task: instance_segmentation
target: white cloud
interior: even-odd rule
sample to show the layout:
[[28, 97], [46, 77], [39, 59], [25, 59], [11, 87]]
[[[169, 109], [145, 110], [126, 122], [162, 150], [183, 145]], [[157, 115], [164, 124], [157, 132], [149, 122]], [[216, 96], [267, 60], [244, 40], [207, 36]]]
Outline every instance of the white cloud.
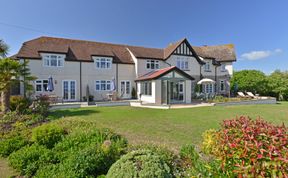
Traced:
[[276, 49], [272, 51], [271, 50], [255, 51], [250, 51], [252, 52], [245, 53], [241, 55], [241, 58], [249, 60], [256, 60], [266, 58], [279, 53], [282, 53], [282, 49]]

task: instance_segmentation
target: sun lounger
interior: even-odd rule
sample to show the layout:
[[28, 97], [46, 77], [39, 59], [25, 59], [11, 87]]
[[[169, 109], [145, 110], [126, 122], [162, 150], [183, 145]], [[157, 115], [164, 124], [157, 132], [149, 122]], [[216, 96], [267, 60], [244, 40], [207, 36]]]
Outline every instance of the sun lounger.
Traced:
[[255, 96], [252, 92], [246, 92], [248, 96], [252, 97], [250, 98], [255, 98], [255, 99], [259, 97]]
[[243, 92], [237, 92], [238, 96], [242, 98], [249, 98], [250, 96], [245, 95]]

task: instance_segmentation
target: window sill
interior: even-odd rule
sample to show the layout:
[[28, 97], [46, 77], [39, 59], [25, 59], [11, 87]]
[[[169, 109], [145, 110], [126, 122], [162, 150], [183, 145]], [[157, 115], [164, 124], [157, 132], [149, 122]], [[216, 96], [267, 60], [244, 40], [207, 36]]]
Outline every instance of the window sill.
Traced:
[[204, 70], [204, 72], [213, 72], [210, 70]]

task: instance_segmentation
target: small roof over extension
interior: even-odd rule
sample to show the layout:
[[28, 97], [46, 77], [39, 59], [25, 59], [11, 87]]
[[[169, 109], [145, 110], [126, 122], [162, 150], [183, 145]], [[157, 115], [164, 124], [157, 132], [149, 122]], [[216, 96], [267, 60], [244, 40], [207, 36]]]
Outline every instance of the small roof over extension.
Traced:
[[194, 80], [194, 78], [185, 72], [181, 70], [175, 66], [170, 66], [172, 67], [169, 67], [153, 71], [150, 72], [141, 76], [137, 79], [135, 80], [136, 82], [140, 81], [144, 81], [157, 79], [171, 72], [171, 71], [175, 71], [187, 78], [191, 80]]

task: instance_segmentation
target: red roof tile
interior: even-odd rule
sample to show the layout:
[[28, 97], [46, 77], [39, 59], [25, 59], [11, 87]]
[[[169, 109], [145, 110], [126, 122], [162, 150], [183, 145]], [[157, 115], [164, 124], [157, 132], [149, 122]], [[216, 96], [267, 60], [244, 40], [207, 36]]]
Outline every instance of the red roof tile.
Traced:
[[175, 66], [170, 66], [172, 67], [169, 67], [153, 71], [149, 72], [148, 73], [141, 76], [137, 79], [135, 80], [138, 81], [143, 81], [156, 79], [166, 74], [167, 74], [172, 71], [175, 70], [186, 77], [191, 80], [194, 80], [194, 78], [185, 72], [181, 70]]

